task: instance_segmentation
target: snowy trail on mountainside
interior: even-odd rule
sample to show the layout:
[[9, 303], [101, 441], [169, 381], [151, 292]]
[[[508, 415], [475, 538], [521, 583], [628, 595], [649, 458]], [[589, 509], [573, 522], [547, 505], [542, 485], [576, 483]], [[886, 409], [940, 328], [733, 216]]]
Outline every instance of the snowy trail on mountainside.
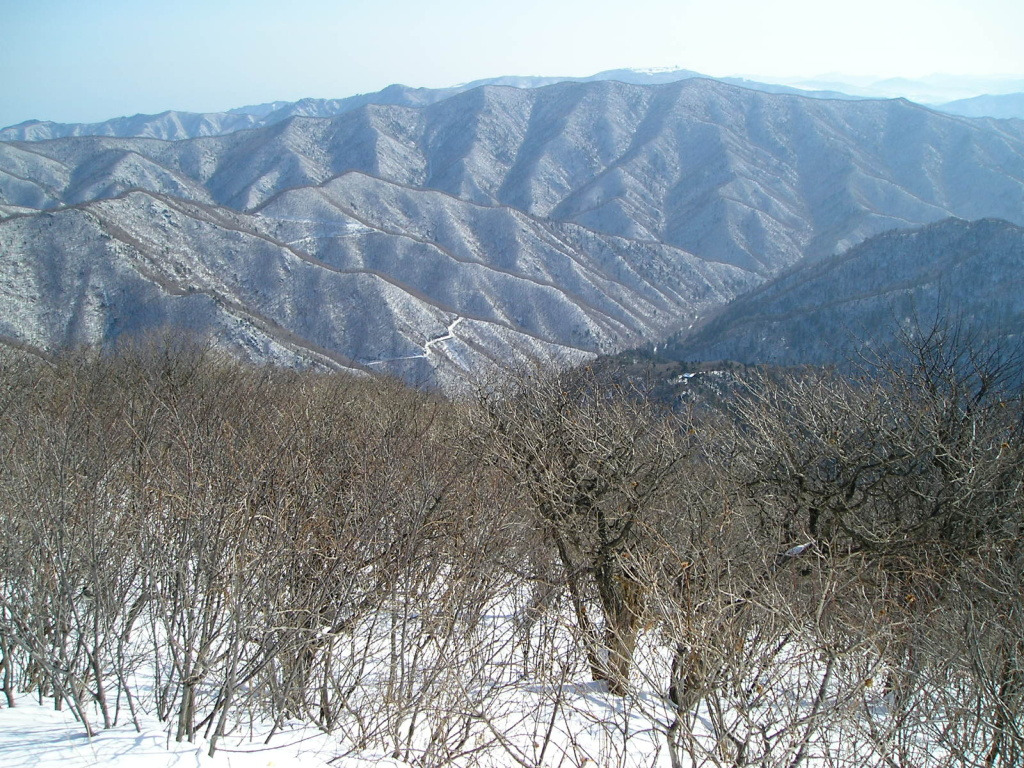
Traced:
[[462, 316], [458, 317], [449, 325], [445, 334], [428, 340], [424, 343], [423, 352], [417, 354], [368, 362], [364, 365], [378, 365], [397, 361], [426, 358], [432, 350], [433, 346], [441, 342], [450, 340], [455, 338], [453, 331], [464, 319]]

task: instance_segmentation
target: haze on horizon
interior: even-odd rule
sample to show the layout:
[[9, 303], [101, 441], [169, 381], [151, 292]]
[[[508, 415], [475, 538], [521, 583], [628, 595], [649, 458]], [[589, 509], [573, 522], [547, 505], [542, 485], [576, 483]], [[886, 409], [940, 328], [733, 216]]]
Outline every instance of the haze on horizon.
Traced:
[[34, 119], [82, 123], [162, 110], [218, 111], [248, 104], [308, 97], [334, 98], [375, 91], [395, 82], [435, 88], [500, 75], [584, 76], [608, 69], [635, 67], [679, 67], [713, 75], [780, 81], [838, 73], [853, 76], [917, 78], [934, 73], [979, 76], [1024, 76], [1024, 47], [1019, 44], [1024, 26], [1024, 4], [1016, 0], [869, 0], [840, 6], [813, 0], [780, 0], [769, 5], [748, 0], [721, 0], [713, 6], [701, 0], [636, 0], [630, 3], [583, 0], [527, 0], [498, 6], [461, 0], [438, 0], [430, 5], [408, 0], [295, 0], [286, 4], [264, 0], [182, 0], [174, 4], [141, 4], [131, 0], [48, 0], [0, 0], [0, 83], [0, 127]]

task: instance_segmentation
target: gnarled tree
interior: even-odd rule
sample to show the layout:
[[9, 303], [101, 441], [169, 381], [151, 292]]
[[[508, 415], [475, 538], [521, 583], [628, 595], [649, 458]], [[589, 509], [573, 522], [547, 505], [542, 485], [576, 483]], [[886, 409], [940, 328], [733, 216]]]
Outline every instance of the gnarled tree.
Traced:
[[533, 522], [556, 553], [594, 679], [606, 681], [610, 692], [621, 696], [627, 689], [633, 653], [645, 618], [644, 589], [633, 565], [651, 542], [644, 529], [664, 512], [685, 449], [678, 419], [646, 399], [634, 385], [585, 367], [556, 373], [525, 374], [496, 389], [482, 390], [479, 406], [481, 449], [521, 490], [530, 507]]

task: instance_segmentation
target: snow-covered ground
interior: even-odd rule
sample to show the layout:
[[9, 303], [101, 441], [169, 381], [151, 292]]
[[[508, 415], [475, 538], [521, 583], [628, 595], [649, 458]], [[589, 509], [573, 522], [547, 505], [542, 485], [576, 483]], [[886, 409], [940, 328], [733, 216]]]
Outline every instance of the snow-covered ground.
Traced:
[[[36, 698], [22, 695], [14, 708], [0, 708], [0, 764], [5, 768], [91, 768], [98, 765], [116, 768], [307, 768], [331, 765], [346, 768], [417, 765], [416, 759], [397, 760], [384, 755], [349, 755], [340, 740], [308, 727], [279, 732], [266, 744], [261, 734], [250, 731], [223, 738], [212, 758], [208, 753], [208, 743], [201, 739], [193, 744], [175, 741], [170, 727], [151, 718], [140, 718], [141, 731], [129, 723], [101, 731], [90, 738], [71, 712], [54, 710], [52, 699], [40, 704]], [[533, 741], [522, 742], [515, 733], [501, 734], [510, 741], [480, 762], [492, 766], [524, 764], [559, 766], [642, 766], [669, 765], [661, 737], [639, 711], [630, 711], [594, 684], [567, 686], [559, 693], [559, 704], [544, 711], [544, 718], [535, 718], [516, 705], [508, 710], [512, 720], [535, 731]], [[534, 704], [545, 692], [523, 688], [515, 704]]]
[[[269, 746], [246, 738], [226, 739], [212, 758], [207, 754], [208, 748], [204, 743], [179, 743], [169, 736], [167, 728], [158, 721], [143, 719], [141, 732], [129, 724], [102, 731], [90, 738], [68, 710], [55, 711], [50, 700], [42, 704], [28, 696], [19, 698], [16, 708], [0, 708], [0, 765], [9, 768], [89, 768], [109, 765], [113, 768], [262, 768], [314, 767], [327, 764], [336, 754], [329, 739], [315, 731], [280, 734]], [[361, 763], [354, 761], [346, 764], [354, 766]]]

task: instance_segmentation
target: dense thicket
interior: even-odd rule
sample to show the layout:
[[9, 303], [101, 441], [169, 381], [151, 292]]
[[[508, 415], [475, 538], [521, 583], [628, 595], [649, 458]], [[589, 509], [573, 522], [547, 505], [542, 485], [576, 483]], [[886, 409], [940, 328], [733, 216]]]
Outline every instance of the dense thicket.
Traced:
[[[72, 709], [89, 731], [154, 712], [180, 740], [206, 737], [212, 751], [227, 732], [306, 721], [338, 735], [344, 750], [393, 756], [414, 764], [575, 765], [588, 760], [709, 765], [1020, 765], [1024, 755], [1024, 547], [1022, 543], [1022, 403], [1012, 362], [937, 332], [916, 344], [907, 360], [855, 380], [822, 371], [750, 376], [737, 380], [731, 397], [672, 411], [655, 406], [634, 383], [589, 369], [518, 375], [455, 403], [387, 381], [242, 366], [199, 345], [141, 344], [110, 355], [81, 351], [48, 363], [11, 353], [0, 362], [0, 651], [7, 704], [27, 690]], [[609, 735], [596, 755], [568, 724], [580, 703], [567, 685], [598, 680], [623, 715], [590, 724]], [[655, 736], [637, 758], [635, 714]]]

